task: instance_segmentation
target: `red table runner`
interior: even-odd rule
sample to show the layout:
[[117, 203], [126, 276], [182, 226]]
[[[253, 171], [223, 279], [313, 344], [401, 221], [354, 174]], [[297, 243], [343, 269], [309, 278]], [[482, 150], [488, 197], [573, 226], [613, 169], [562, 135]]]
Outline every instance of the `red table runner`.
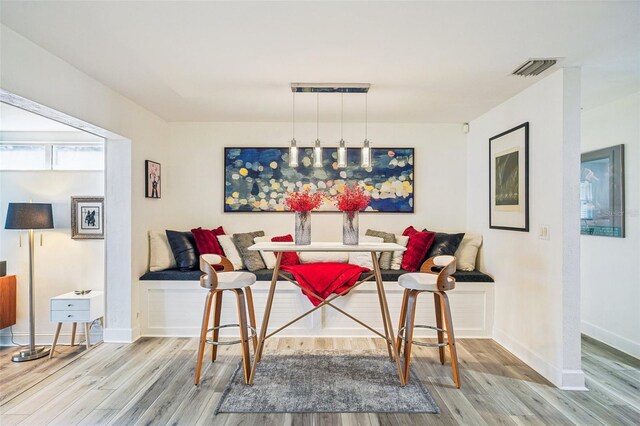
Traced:
[[[370, 270], [369, 269], [356, 265], [340, 263], [328, 263], [315, 263], [295, 265], [284, 265], [280, 267], [281, 270], [291, 273], [300, 286], [311, 291], [322, 298], [326, 298], [333, 293], [340, 293], [351, 287], [358, 281], [361, 274]], [[304, 291], [303, 292], [310, 300], [315, 307], [323, 301]]]

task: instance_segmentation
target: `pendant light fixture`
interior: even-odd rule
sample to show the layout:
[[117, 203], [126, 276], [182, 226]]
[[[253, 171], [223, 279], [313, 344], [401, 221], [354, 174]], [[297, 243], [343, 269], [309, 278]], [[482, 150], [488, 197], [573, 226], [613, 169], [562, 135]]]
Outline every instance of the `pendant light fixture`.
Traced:
[[295, 92], [293, 92], [292, 105], [292, 138], [290, 142], [289, 153], [289, 167], [295, 168], [298, 167], [298, 150], [297, 143], [295, 137]]
[[343, 133], [344, 111], [344, 104], [343, 100], [345, 94], [341, 93], [341, 137], [338, 148], [337, 153], [337, 164], [338, 168], [347, 168], [347, 152], [346, 143], [343, 138]]
[[[308, 93], [316, 93], [317, 97], [316, 106], [316, 114], [317, 126], [316, 131], [317, 135], [312, 150], [312, 162], [313, 166], [319, 168], [323, 167], [323, 155], [321, 143], [319, 136], [319, 94], [324, 93], [341, 93], [341, 106], [340, 139], [337, 151], [337, 168], [346, 168], [348, 164], [348, 151], [346, 143], [343, 133], [344, 123], [344, 93], [348, 94], [367, 93], [371, 86], [369, 83], [291, 83], [290, 86], [293, 94], [292, 111], [293, 136], [290, 142], [289, 149], [289, 166], [294, 168], [299, 166], [299, 157], [300, 153], [295, 136], [295, 92]], [[361, 167], [366, 168], [371, 167], [371, 152], [370, 143], [367, 138], [367, 102], [365, 97], [365, 137], [361, 151]]]
[[319, 139], [319, 93], [317, 93], [317, 132], [317, 136], [314, 144], [313, 153], [313, 166], [319, 168], [323, 167], [322, 149], [320, 140]]
[[361, 151], [361, 168], [367, 168], [371, 167], [371, 153], [370, 142], [367, 137], [368, 119], [368, 97], [367, 99], [368, 94], [365, 94], [365, 137]]

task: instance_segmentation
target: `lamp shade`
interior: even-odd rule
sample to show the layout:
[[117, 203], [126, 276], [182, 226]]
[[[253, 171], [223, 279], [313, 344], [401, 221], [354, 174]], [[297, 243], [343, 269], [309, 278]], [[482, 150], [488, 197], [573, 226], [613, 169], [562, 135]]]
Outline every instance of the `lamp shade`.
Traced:
[[36, 229], [50, 229], [54, 227], [52, 209], [52, 205], [47, 203], [9, 203], [5, 225], [5, 229], [15, 229], [19, 230]]

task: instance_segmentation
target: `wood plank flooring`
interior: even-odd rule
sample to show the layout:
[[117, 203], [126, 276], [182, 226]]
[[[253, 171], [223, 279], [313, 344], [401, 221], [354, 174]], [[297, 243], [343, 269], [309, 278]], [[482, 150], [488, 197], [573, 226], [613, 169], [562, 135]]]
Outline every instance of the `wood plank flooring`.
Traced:
[[[80, 348], [59, 347], [61, 352], [52, 360], [40, 360], [25, 364], [12, 364], [8, 356], [13, 349], [0, 349], [0, 424], [103, 425], [193, 425], [453, 425], [637, 425], [640, 421], [640, 361], [613, 350], [590, 339], [583, 339], [583, 366], [590, 392], [568, 392], [559, 390], [492, 340], [457, 339], [463, 387], [458, 391], [453, 385], [449, 364], [441, 366], [437, 360], [437, 350], [415, 346], [412, 367], [443, 411], [440, 415], [424, 414], [327, 413], [319, 414], [213, 414], [214, 409], [241, 356], [237, 346], [221, 347], [216, 363], [205, 362], [200, 386], [193, 385], [197, 340], [186, 338], [143, 338], [133, 344], [102, 344], [83, 354]], [[386, 354], [384, 344], [380, 339], [274, 338], [267, 341], [265, 355], [315, 349], [339, 349], [352, 351], [377, 349]]]

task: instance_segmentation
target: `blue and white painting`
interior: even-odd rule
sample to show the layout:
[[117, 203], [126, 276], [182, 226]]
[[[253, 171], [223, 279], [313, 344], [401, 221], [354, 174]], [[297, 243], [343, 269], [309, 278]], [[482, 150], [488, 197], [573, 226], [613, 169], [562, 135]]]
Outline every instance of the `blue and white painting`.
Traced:
[[375, 212], [412, 213], [414, 209], [414, 148], [372, 148], [372, 166], [364, 169], [360, 165], [360, 148], [348, 148], [348, 168], [337, 168], [337, 149], [323, 148], [323, 167], [314, 167], [312, 163], [312, 149], [300, 148], [299, 153], [299, 166], [293, 169], [288, 166], [289, 148], [225, 148], [225, 171], [224, 212], [280, 212], [287, 211], [284, 201], [288, 192], [295, 192], [307, 189], [311, 191], [323, 191], [327, 196], [319, 211], [338, 211], [330, 198], [342, 192], [347, 184], [351, 185], [355, 183], [363, 188], [372, 198], [366, 212]]

